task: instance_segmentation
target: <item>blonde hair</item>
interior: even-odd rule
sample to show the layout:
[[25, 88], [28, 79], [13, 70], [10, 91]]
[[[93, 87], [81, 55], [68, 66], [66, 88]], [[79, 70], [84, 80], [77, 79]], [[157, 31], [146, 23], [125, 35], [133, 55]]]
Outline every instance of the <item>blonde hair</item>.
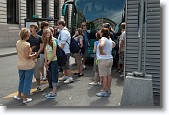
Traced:
[[26, 28], [22, 28], [19, 33], [19, 34], [21, 40], [25, 40], [28, 35], [30, 35], [30, 30]]
[[[43, 31], [42, 38], [44, 43], [44, 47], [46, 47], [47, 43], [51, 46], [53, 45], [53, 38], [52, 40], [53, 37], [51, 33], [51, 31], [48, 27], [48, 29], [46, 29]], [[48, 39], [47, 41], [46, 35], [49, 31], [50, 35], [49, 41]]]

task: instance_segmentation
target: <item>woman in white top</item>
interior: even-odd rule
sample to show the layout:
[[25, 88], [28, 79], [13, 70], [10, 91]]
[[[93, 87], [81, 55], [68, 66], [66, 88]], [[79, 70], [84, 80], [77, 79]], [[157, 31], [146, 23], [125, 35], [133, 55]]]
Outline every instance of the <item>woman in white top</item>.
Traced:
[[97, 54], [98, 64], [99, 74], [101, 78], [102, 76], [102, 89], [98, 94], [97, 92], [96, 96], [101, 97], [108, 97], [111, 92], [111, 84], [112, 78], [111, 71], [113, 63], [112, 48], [114, 48], [116, 44], [115, 43], [115, 42], [111, 40], [110, 35], [110, 33], [108, 29], [107, 28], [103, 28], [102, 30], [101, 28], [100, 36], [103, 38], [101, 38], [98, 46], [97, 47]]

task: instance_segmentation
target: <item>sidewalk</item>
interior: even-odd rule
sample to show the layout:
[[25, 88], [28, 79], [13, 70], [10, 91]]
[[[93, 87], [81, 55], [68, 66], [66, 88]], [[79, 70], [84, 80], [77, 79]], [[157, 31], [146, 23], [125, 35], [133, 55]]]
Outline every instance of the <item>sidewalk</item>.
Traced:
[[16, 55], [17, 54], [16, 47], [8, 47], [4, 48], [0, 48], [0, 57], [11, 56], [12, 55]]

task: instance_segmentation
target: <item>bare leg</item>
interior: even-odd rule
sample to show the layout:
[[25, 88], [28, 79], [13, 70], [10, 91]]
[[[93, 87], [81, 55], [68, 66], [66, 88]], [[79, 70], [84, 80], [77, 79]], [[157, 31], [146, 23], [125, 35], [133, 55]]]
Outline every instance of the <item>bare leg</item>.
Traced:
[[19, 97], [21, 97], [21, 93], [19, 91], [17, 97], [21, 98]]
[[40, 67], [40, 71], [42, 76], [44, 76], [44, 67]]
[[108, 89], [112, 89], [111, 88], [112, 76], [110, 75], [109, 74], [107, 83], [108, 85]]
[[53, 95], [55, 95], [57, 91], [57, 87], [53, 87], [52, 94]]
[[38, 86], [40, 86], [40, 78], [36, 78], [37, 87]]
[[103, 78], [103, 85], [102, 83], [103, 90], [107, 91], [108, 90], [108, 86], [107, 81], [108, 83], [108, 77], [106, 76], [101, 77]]
[[98, 81], [98, 72], [95, 71], [94, 74], [94, 82], [97, 83]]
[[23, 101], [26, 101], [27, 99], [27, 95], [25, 94], [23, 94]]
[[80, 76], [82, 73], [83, 75], [83, 68], [82, 64], [80, 64], [79, 69]]

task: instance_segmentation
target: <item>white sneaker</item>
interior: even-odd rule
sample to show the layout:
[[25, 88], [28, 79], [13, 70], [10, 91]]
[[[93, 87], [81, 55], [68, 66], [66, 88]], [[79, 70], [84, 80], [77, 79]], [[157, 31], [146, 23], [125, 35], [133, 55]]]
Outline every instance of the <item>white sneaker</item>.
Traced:
[[64, 76], [61, 78], [59, 78], [59, 81], [64, 81], [69, 78], [68, 76]]
[[33, 98], [27, 98], [27, 100], [23, 101], [23, 103], [27, 103], [33, 100], [31, 99]]
[[90, 82], [92, 83], [89, 83], [89, 85], [96, 85], [98, 84], [94, 82]]
[[98, 82], [98, 85], [102, 85], [102, 83], [100, 82]]
[[22, 98], [17, 96], [16, 96], [12, 97], [17, 100], [20, 100]]
[[83, 69], [87, 69], [88, 68], [84, 65], [83, 64]]
[[43, 76], [39, 79], [42, 81], [45, 81], [46, 79], [47, 78]]
[[73, 78], [71, 77], [69, 78], [65, 80], [67, 81], [64, 81], [65, 84], [73, 82]]

